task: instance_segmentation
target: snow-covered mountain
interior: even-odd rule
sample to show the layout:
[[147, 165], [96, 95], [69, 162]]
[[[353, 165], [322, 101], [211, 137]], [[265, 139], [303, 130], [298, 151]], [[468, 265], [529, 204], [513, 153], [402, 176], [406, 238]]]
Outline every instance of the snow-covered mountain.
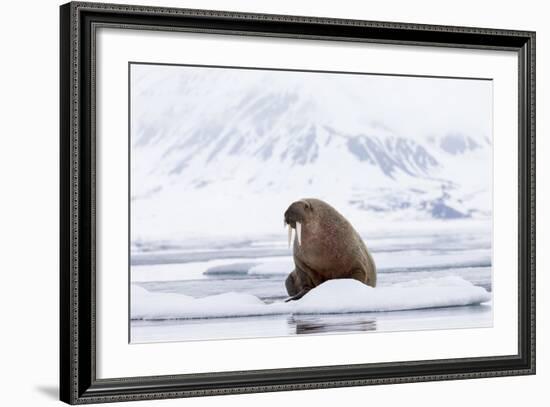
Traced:
[[268, 233], [282, 229], [282, 214], [290, 203], [304, 197], [318, 197], [331, 203], [361, 229], [375, 222], [398, 222], [422, 220], [490, 217], [492, 204], [491, 85], [486, 81], [474, 81], [273, 71], [132, 65], [131, 169], [132, 239], [165, 239], [192, 236]]

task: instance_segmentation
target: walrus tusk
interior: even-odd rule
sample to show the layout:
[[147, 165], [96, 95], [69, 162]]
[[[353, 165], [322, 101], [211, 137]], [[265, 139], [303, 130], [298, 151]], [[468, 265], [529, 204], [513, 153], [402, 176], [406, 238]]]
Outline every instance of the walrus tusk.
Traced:
[[299, 246], [301, 246], [301, 224], [300, 222], [296, 222], [296, 230], [298, 242]]
[[288, 245], [289, 249], [291, 247], [292, 237], [293, 230], [291, 226], [290, 225], [289, 223], [288, 228]]

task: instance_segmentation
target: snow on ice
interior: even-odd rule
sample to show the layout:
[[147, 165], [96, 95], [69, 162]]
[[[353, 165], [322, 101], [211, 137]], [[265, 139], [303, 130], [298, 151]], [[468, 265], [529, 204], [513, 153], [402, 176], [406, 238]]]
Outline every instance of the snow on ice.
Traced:
[[411, 281], [385, 287], [373, 288], [352, 279], [329, 280], [312, 290], [300, 300], [286, 303], [282, 302], [267, 304], [251, 294], [232, 292], [200, 298], [194, 298], [186, 295], [165, 293], [160, 294], [150, 292], [136, 285], [132, 285], [131, 298], [131, 319], [155, 320], [170, 319], [185, 319], [252, 316], [282, 314], [323, 314], [392, 311], [482, 304], [491, 300], [491, 294], [481, 287], [476, 286], [459, 277], [446, 277]]

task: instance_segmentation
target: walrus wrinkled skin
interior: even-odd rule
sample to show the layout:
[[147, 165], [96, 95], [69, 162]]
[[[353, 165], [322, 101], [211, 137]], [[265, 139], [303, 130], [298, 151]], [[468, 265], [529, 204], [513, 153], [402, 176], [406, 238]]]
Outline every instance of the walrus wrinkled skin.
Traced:
[[[308, 291], [326, 281], [332, 279], [351, 278], [362, 282], [372, 287], [376, 286], [376, 266], [364, 242], [350, 223], [335, 209], [324, 201], [317, 199], [303, 199], [291, 204], [284, 214], [285, 225], [295, 229], [296, 235], [294, 239], [293, 254], [295, 268], [288, 276], [285, 283], [287, 291], [290, 297], [285, 301], [296, 300], [304, 296]], [[297, 235], [301, 228], [301, 238]]]

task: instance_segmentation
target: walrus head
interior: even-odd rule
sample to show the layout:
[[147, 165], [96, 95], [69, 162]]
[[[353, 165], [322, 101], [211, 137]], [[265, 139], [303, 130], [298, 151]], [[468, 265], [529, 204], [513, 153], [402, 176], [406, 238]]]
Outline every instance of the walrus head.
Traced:
[[295, 202], [291, 204], [284, 214], [284, 224], [286, 228], [288, 224], [288, 243], [290, 248], [292, 240], [293, 229], [295, 229], [298, 242], [298, 245], [301, 245], [302, 239], [302, 226], [305, 222], [308, 212], [313, 210], [311, 203], [304, 199]]

